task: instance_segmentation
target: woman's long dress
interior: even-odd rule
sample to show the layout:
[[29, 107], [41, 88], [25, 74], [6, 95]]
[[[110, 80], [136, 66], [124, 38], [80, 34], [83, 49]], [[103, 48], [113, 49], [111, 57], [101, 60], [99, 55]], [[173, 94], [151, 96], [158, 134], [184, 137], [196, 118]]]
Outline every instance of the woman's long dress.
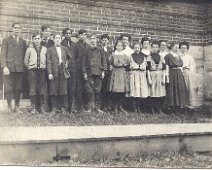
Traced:
[[196, 64], [194, 59], [191, 55], [187, 54], [181, 54], [181, 57], [183, 61], [183, 74], [185, 79], [186, 85], [188, 91], [189, 99], [189, 106], [192, 106], [193, 100], [195, 100], [195, 96], [197, 84], [195, 86], [194, 82], [195, 78], [197, 75], [195, 73]]
[[146, 74], [146, 70], [147, 64], [145, 58], [142, 53], [137, 53], [139, 54], [134, 53], [132, 56], [130, 64], [129, 79], [130, 77], [130, 92], [129, 97], [147, 98], [148, 96], [148, 86]]
[[167, 86], [166, 104], [169, 106], [173, 106], [184, 107], [188, 105], [188, 92], [186, 86], [185, 80], [182, 72], [183, 60], [177, 55], [179, 54], [170, 53], [165, 56], [165, 59], [166, 63], [169, 67], [169, 83]]
[[111, 92], [124, 93], [129, 92], [129, 82], [127, 73], [126, 68], [127, 64], [128, 66], [130, 62], [130, 58], [127, 55], [122, 52], [119, 52], [115, 51], [109, 58], [109, 60], [112, 66], [113, 66], [113, 70], [112, 70], [110, 79], [109, 88], [108, 90]]
[[[158, 54], [156, 53], [152, 53], [150, 56], [150, 61], [149, 61], [151, 65], [150, 68], [150, 76], [152, 83], [150, 87], [149, 85], [149, 96], [152, 97], [162, 97], [166, 96], [165, 83], [165, 66], [164, 68], [165, 63], [164, 59]], [[158, 60], [157, 62], [155, 58], [158, 58]]]

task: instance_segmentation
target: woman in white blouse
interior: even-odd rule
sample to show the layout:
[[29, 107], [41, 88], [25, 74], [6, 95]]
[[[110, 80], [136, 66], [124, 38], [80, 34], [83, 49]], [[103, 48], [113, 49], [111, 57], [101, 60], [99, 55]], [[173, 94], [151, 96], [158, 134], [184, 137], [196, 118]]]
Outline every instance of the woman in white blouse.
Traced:
[[195, 93], [194, 88], [194, 84], [192, 80], [193, 75], [192, 74], [196, 72], [196, 64], [194, 58], [190, 55], [188, 53], [189, 48], [189, 44], [186, 42], [180, 42], [179, 44], [179, 48], [181, 53], [180, 55], [183, 61], [183, 72], [186, 84], [187, 89], [188, 89], [189, 96], [189, 100], [190, 106], [192, 101], [191, 102], [192, 97], [194, 94]]

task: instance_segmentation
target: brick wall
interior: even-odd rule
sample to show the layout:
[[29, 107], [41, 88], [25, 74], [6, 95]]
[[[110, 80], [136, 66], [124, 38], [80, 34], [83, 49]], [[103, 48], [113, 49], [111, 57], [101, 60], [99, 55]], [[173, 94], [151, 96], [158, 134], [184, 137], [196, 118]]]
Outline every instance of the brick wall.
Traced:
[[208, 2], [207, 7], [207, 13], [206, 17], [207, 15], [206, 19], [207, 17], [207, 22], [205, 27], [205, 31], [207, 38], [207, 39], [209, 43], [207, 44], [212, 44], [212, 2]]
[[194, 45], [203, 45], [207, 43], [207, 37], [205, 36], [205, 31], [207, 19], [205, 16], [205, 12], [207, 8], [206, 1], [201, 1], [201, 3], [195, 0], [171, 0], [157, 0], [153, 1], [141, 0], [1, 0], [0, 13], [0, 37], [3, 38], [8, 34], [12, 22], [19, 21], [23, 26], [23, 37], [26, 39], [30, 39], [30, 33], [36, 31], [40, 31], [41, 25], [47, 23], [52, 25], [53, 32], [57, 32], [70, 25], [70, 27], [77, 31], [81, 28], [85, 28], [92, 32], [95, 32], [99, 34], [104, 33], [108, 33], [112, 39], [119, 35], [120, 33], [127, 32], [132, 34], [135, 39], [147, 35], [155, 39], [177, 40], [186, 39]]

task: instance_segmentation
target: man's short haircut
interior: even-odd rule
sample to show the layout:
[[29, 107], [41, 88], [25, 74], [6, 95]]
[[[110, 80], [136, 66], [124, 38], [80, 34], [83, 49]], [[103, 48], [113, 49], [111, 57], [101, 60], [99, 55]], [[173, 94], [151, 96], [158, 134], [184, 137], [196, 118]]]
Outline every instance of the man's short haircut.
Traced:
[[71, 31], [72, 34], [73, 30], [67, 27], [63, 29], [62, 34], [65, 35], [67, 31]]
[[21, 24], [18, 22], [16, 22], [12, 24], [12, 28], [16, 25], [20, 25], [21, 28]]
[[87, 33], [88, 32], [84, 29], [80, 29], [78, 32], [79, 36], [81, 34]]
[[39, 35], [42, 36], [38, 33], [33, 33], [32, 35], [32, 39]]
[[51, 28], [51, 26], [47, 24], [45, 24], [41, 26], [41, 30], [42, 32], [48, 28], [52, 29]]
[[109, 40], [109, 35], [108, 34], [105, 34], [101, 35], [100, 39], [105, 39], [105, 38]]

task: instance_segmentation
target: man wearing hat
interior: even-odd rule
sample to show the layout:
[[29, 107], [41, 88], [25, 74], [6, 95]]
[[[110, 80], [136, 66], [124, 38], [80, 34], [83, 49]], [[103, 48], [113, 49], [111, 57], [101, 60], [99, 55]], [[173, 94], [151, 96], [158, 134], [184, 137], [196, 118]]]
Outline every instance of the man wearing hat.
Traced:
[[110, 64], [108, 60], [109, 56], [111, 56], [111, 55], [113, 51], [114, 50], [110, 47], [109, 46], [109, 35], [107, 34], [103, 34], [102, 36], [101, 34], [100, 41], [100, 47], [102, 48], [105, 55], [106, 60], [107, 64], [107, 69], [105, 73], [105, 76], [102, 82], [101, 95], [101, 101], [103, 109], [105, 109], [105, 110], [109, 109], [109, 107], [111, 99], [110, 95], [107, 91], [107, 89], [109, 81], [110, 74], [110, 70], [109, 68]]
[[76, 93], [76, 68], [75, 61], [76, 49], [76, 45], [71, 39], [72, 34], [72, 30], [69, 28], [64, 28], [62, 32], [62, 33], [65, 38], [62, 40], [61, 45], [67, 47], [69, 50], [72, 56], [72, 61], [68, 62], [68, 70], [70, 74], [70, 78], [67, 79], [67, 84], [68, 102], [68, 111], [70, 112], [74, 112], [73, 107], [73, 103], [74, 97]]
[[79, 40], [76, 44], [75, 64], [76, 66], [76, 103], [78, 112], [83, 112], [85, 111], [84, 108], [82, 95], [83, 93], [84, 81], [82, 67], [82, 61], [84, 56], [85, 58], [86, 52], [86, 51], [89, 46], [86, 42], [87, 36], [87, 31], [83, 29], [79, 30], [78, 33]]

